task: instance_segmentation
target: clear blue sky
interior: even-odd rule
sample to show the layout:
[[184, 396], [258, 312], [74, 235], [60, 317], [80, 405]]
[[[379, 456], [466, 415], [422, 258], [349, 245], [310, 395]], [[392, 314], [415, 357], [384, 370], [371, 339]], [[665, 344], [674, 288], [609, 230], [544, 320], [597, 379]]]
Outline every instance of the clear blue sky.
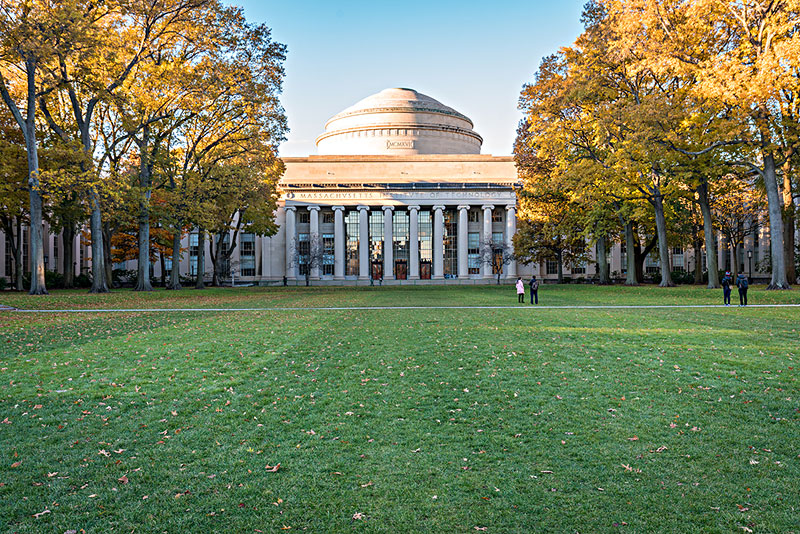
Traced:
[[328, 118], [361, 99], [388, 87], [411, 87], [469, 116], [484, 139], [482, 154], [510, 155], [517, 124], [521, 116], [516, 104], [522, 85], [532, 80], [542, 58], [573, 42], [582, 30], [579, 18], [584, 0], [543, 0], [482, 2], [467, 0], [328, 1], [290, 0], [275, 2], [255, 0], [228, 0], [244, 7], [248, 20], [265, 23], [272, 28], [274, 40], [287, 44], [286, 76], [282, 100], [292, 130], [279, 150], [282, 156], [303, 156], [316, 154], [315, 138], [322, 132]]

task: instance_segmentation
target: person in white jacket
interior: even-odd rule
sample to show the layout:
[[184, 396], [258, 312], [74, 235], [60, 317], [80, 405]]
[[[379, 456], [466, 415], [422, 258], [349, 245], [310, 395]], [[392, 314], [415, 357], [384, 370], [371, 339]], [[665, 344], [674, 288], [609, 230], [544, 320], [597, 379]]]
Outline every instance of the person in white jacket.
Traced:
[[524, 304], [524, 284], [520, 276], [517, 280], [516, 283], [516, 287], [518, 298], [518, 302]]

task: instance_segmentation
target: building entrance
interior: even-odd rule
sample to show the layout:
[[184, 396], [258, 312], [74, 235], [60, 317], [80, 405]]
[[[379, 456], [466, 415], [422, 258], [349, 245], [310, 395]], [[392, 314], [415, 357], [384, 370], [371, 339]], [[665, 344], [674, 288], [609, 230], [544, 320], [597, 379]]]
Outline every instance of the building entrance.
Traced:
[[382, 261], [378, 260], [372, 262], [371, 267], [372, 280], [381, 280], [383, 277], [383, 265]]
[[395, 265], [395, 276], [397, 280], [407, 280], [407, 264], [406, 260], [396, 260]]
[[431, 279], [431, 261], [420, 261], [420, 279]]

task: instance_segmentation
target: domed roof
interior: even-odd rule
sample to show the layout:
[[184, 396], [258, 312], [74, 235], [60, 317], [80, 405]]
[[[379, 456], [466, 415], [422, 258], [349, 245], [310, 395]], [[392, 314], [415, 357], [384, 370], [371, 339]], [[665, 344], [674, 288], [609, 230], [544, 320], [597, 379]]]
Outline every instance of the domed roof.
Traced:
[[320, 155], [373, 155], [377, 154], [400, 155], [423, 154], [479, 154], [482, 141], [482, 137], [472, 130], [473, 124], [468, 117], [428, 96], [409, 88], [390, 88], [365, 98], [332, 117], [326, 124], [326, 131], [316, 139]]
[[388, 88], [365, 98], [332, 117], [326, 124], [326, 130], [330, 123], [347, 116], [395, 111], [439, 113], [459, 118], [469, 123], [471, 128], [473, 125], [472, 121], [462, 114], [431, 97], [409, 88]]

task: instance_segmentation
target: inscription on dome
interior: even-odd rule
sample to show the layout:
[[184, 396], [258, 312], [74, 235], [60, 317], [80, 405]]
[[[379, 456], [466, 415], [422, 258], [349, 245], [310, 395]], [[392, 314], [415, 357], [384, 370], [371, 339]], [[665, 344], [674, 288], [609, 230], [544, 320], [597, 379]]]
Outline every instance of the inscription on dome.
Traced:
[[387, 149], [411, 149], [415, 148], [415, 142], [412, 140], [387, 140]]

